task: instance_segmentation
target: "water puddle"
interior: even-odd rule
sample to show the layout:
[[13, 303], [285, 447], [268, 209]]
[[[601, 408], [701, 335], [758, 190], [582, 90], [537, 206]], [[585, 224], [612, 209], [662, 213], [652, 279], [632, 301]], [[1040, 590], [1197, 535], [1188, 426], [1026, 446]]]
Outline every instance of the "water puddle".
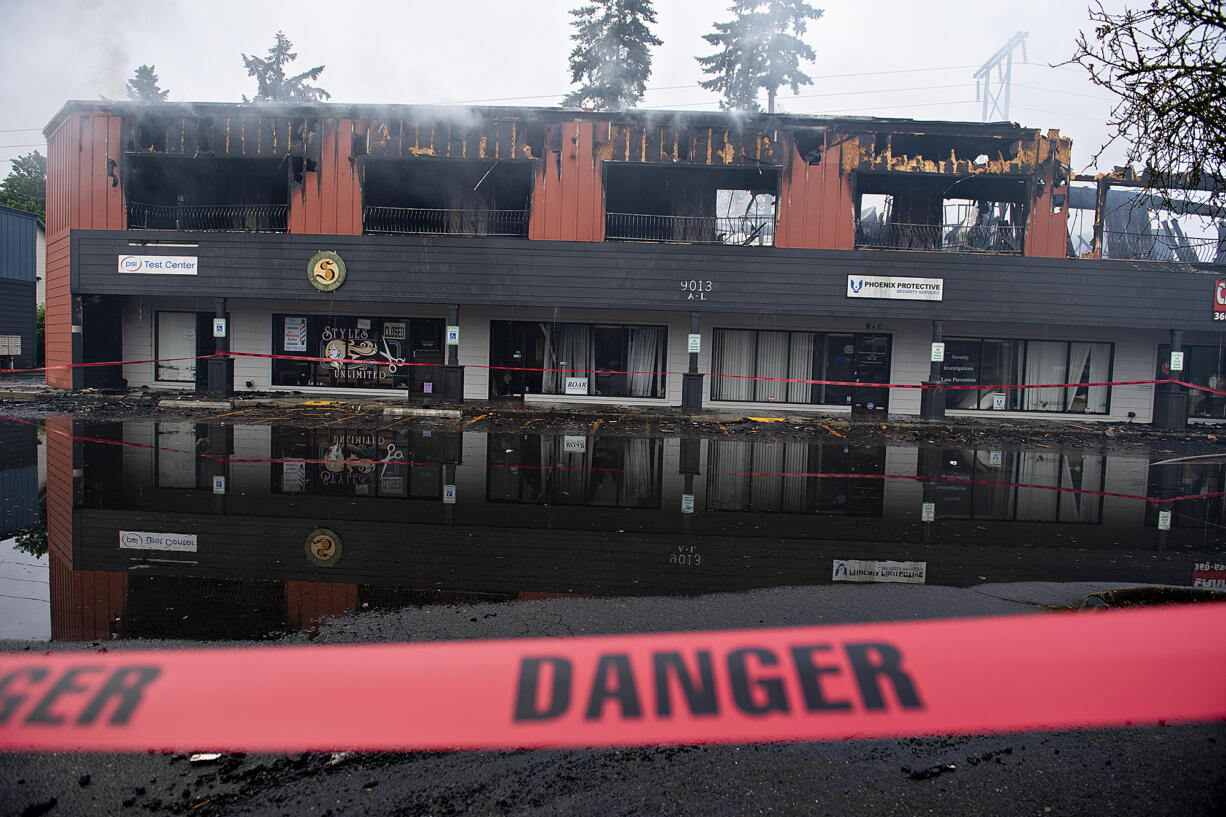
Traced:
[[1212, 460], [1150, 461], [1146, 456], [1057, 449], [948, 448], [910, 445], [857, 446], [800, 441], [602, 434], [468, 432], [441, 425], [401, 423], [384, 429], [207, 423], [86, 423], [53, 417], [44, 430], [26, 423], [0, 421], [0, 483], [5, 537], [46, 522], [45, 534], [6, 540], [0, 554], [0, 638], [71, 640], [149, 637], [197, 640], [257, 639], [308, 627], [322, 616], [433, 603], [551, 597], [694, 594], [852, 581], [892, 581], [967, 587], [991, 581], [1099, 581], [1221, 588], [1226, 581], [1226, 464]]

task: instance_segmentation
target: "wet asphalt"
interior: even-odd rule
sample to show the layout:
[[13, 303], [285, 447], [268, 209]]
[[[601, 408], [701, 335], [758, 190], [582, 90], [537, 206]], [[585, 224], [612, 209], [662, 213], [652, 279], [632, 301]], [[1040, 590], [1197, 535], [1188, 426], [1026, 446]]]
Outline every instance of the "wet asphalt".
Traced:
[[[225, 756], [215, 763], [195, 765], [184, 755], [0, 755], [0, 815], [184, 814], [195, 815], [511, 815], [764, 814], [793, 815], [1218, 815], [1226, 812], [1226, 723], [1105, 730], [773, 745], [644, 748], [623, 750]], [[1099, 583], [1015, 583], [962, 588], [902, 585], [797, 587], [708, 596], [617, 599], [560, 598], [497, 604], [440, 605], [359, 614], [285, 637], [280, 643], [338, 643], [547, 636], [826, 624], [1012, 614], [1051, 615], [1110, 585]], [[34, 645], [6, 641], [0, 649], [114, 649], [117, 645]], [[192, 646], [173, 642], [124, 642], [121, 648]], [[320, 690], [320, 707], [345, 690]]]

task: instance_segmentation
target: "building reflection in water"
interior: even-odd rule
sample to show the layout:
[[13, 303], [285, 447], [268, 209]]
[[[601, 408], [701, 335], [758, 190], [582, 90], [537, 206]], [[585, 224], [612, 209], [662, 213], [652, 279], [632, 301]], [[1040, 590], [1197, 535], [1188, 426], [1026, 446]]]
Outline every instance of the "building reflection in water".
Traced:
[[[1078, 580], [1188, 584], [1193, 563], [1222, 558], [1222, 497], [1176, 504], [1171, 531], [1159, 531], [1156, 506], [1139, 498], [1221, 491], [1223, 465], [1151, 466], [1145, 458], [1070, 451], [1025, 451], [834, 445], [814, 442], [538, 433], [484, 434], [409, 425], [380, 430], [151, 423], [87, 425], [57, 418], [48, 422], [48, 500], [53, 638], [70, 640], [118, 637], [258, 638], [353, 609], [464, 600], [498, 600], [566, 594], [589, 595], [685, 594], [831, 582], [833, 559], [924, 561], [929, 583], [965, 586], [987, 581]], [[924, 504], [931, 503], [936, 520], [923, 522]]]

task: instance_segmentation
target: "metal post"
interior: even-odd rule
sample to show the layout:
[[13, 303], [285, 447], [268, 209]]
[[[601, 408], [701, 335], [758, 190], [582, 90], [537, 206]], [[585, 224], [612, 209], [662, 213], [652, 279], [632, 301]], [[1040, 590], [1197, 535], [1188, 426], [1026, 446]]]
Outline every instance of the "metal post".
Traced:
[[[464, 369], [458, 362], [458, 344], [447, 343], [446, 360], [443, 373], [442, 396], [444, 402], [453, 403], [463, 403], [464, 384]], [[448, 310], [448, 326], [459, 327], [459, 304], [450, 304]]]
[[[215, 338], [215, 352], [221, 356], [209, 358], [206, 362], [207, 382], [206, 388], [209, 395], [228, 396], [233, 395], [233, 374], [234, 360], [228, 354], [230, 350], [229, 336], [232, 329], [227, 322], [225, 332], [222, 336]], [[217, 297], [215, 301], [215, 317], [221, 319], [227, 319], [226, 297]]]
[[[702, 411], [703, 376], [699, 371], [699, 352], [689, 352], [689, 370], [683, 374], [682, 393], [682, 410], [691, 413], [696, 413]], [[690, 335], [700, 335], [700, 317], [698, 312], [691, 312]]]
[[[921, 419], [928, 420], [939, 420], [945, 418], [946, 402], [945, 390], [934, 388], [925, 388], [921, 393]], [[941, 362], [931, 361], [929, 379], [922, 384], [928, 386], [940, 385], [943, 381]], [[932, 343], [941, 343], [943, 336], [942, 320], [932, 320]]]

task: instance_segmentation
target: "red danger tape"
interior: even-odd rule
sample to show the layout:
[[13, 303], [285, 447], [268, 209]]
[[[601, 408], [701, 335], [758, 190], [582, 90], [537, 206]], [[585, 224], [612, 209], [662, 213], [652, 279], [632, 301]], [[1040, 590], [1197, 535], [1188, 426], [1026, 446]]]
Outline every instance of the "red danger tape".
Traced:
[[[1226, 391], [1176, 379], [1163, 379], [1036, 384], [1003, 384], [999, 385], [938, 383], [905, 384], [738, 375], [711, 372], [708, 377], [799, 384], [891, 389], [1001, 391], [1060, 388], [1079, 388], [1136, 385], [1172, 384], [1213, 394], [1226, 395]], [[332, 365], [360, 365], [383, 366], [392, 374], [401, 368], [415, 367], [440, 368], [444, 363], [429, 363], [407, 362], [400, 358], [335, 358], [230, 351], [189, 357], [64, 364], [24, 369], [0, 368], [0, 374], [25, 373], [89, 367], [118, 366], [216, 358], [252, 358]], [[602, 374], [667, 376], [680, 373], [665, 371], [610, 370], [564, 368], [518, 367], [467, 363], [462, 368], [511, 371], [595, 375]]]
[[797, 741], [1100, 727], [1226, 719], [1226, 604], [1202, 604], [1143, 610], [843, 626], [483, 642], [56, 654], [11, 653], [0, 656], [0, 750], [215, 750], [252, 751], [496, 749]]

